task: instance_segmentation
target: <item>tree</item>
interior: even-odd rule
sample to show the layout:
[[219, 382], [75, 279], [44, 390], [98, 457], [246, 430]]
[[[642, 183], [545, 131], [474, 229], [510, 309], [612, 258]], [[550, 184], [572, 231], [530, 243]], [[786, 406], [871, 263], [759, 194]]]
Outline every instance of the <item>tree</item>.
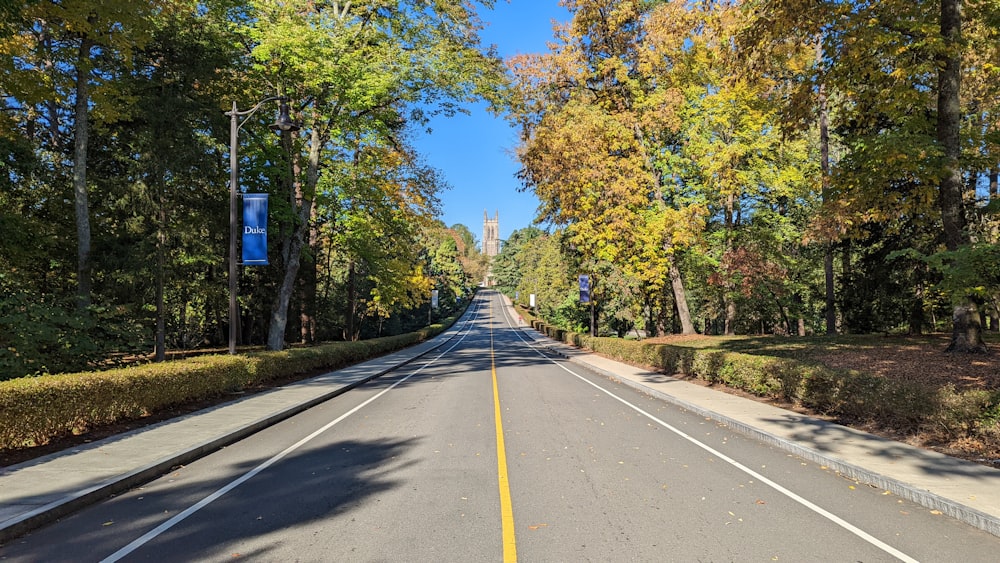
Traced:
[[499, 290], [513, 299], [518, 298], [521, 303], [527, 303], [527, 294], [522, 295], [518, 292], [529, 266], [528, 259], [525, 253], [528, 244], [533, 240], [540, 237], [544, 234], [539, 228], [533, 226], [513, 231], [497, 256], [492, 259], [492, 270], [494, 279]]
[[472, 6], [435, 3], [427, 7], [416, 1], [389, 2], [384, 5], [319, 5], [305, 0], [278, 5], [266, 1], [254, 4], [258, 16], [247, 31], [254, 45], [250, 55], [265, 83], [273, 84], [273, 90], [303, 102], [295, 113], [302, 122], [302, 130], [285, 138], [288, 172], [283, 179], [291, 212], [283, 252], [285, 272], [272, 311], [268, 340], [269, 349], [282, 349], [287, 325], [287, 312], [306, 243], [318, 181], [329, 163], [363, 153], [365, 146], [403, 146], [402, 133], [407, 121], [403, 114], [406, 104], [424, 102], [453, 112], [453, 103], [490, 95], [500, 80], [495, 60], [478, 50], [477, 23]]
[[[666, 74], [653, 74], [660, 69], [652, 44], [644, 52], [645, 20], [650, 6], [638, 1], [592, 1], [576, 2], [571, 7], [573, 21], [559, 36], [560, 43], [549, 55], [517, 58], [510, 62], [520, 91], [513, 107], [513, 120], [522, 127], [522, 146], [518, 154], [524, 168], [520, 177], [541, 199], [541, 217], [566, 226], [572, 241], [587, 258], [642, 265], [636, 257], [643, 253], [661, 258], [652, 263], [665, 262], [683, 332], [695, 332], [676, 256], [687, 236], [674, 236], [679, 228], [697, 225], [697, 221], [664, 221], [663, 214], [697, 215], [697, 209], [675, 193], [676, 179], [664, 173], [659, 159], [663, 146], [677, 130], [676, 109], [681, 98]], [[652, 238], [646, 237], [644, 227], [663, 226]], [[645, 250], [641, 242], [654, 245]], [[660, 59], [667, 51], [657, 50]]]
[[[119, 0], [96, 3], [85, 0], [69, 0], [57, 3], [41, 2], [23, 4], [20, 16], [26, 24], [0, 44], [0, 54], [10, 57], [16, 62], [7, 75], [25, 103], [45, 106], [50, 133], [57, 140], [53, 148], [59, 151], [70, 144], [58, 139], [68, 132], [72, 143], [71, 170], [77, 243], [77, 298], [79, 307], [84, 310], [91, 302], [92, 280], [92, 239], [87, 169], [91, 122], [91, 104], [94, 98], [114, 88], [114, 82], [100, 66], [114, 60], [131, 61], [134, 51], [149, 41], [154, 17], [173, 8], [173, 0], [138, 2]], [[114, 122], [120, 114], [115, 108], [97, 103], [94, 110], [102, 122]], [[62, 121], [67, 117], [71, 124], [67, 128]]]
[[[971, 10], [973, 22], [963, 20], [964, 6], [960, 0], [945, 0], [939, 4], [896, 1], [861, 3], [822, 2], [818, 7], [794, 0], [774, 0], [757, 4], [750, 33], [758, 36], [755, 52], [774, 53], [776, 47], [809, 37], [822, 38], [823, 56], [814, 71], [786, 73], [785, 83], [798, 85], [788, 90], [801, 93], [789, 97], [792, 101], [813, 99], [807, 92], [819, 83], [834, 106], [830, 109], [845, 152], [830, 178], [818, 232], [837, 232], [858, 239], [866, 238], [872, 224], [891, 225], [884, 232], [891, 236], [901, 231], [934, 232], [943, 247], [952, 252], [970, 243], [967, 220], [970, 202], [963, 194], [969, 185], [974, 186], [983, 170], [968, 166], [994, 149], [977, 120], [963, 119], [973, 107], [977, 116], [996, 108], [991, 96], [976, 95], [974, 104], [962, 104], [963, 77], [981, 72], [983, 62], [996, 52], [995, 43], [987, 40], [996, 9], [991, 3], [977, 3]], [[983, 350], [976, 323], [975, 300], [960, 298], [955, 313], [952, 350]], [[975, 160], [962, 153], [962, 147], [975, 147]], [[920, 249], [925, 256], [935, 255], [935, 248]], [[971, 38], [962, 37], [965, 29], [974, 30]], [[968, 49], [970, 44], [978, 44], [978, 53]], [[951, 272], [963, 269], [957, 262]]]
[[455, 235], [459, 253], [459, 259], [470, 280], [474, 282], [485, 279], [488, 270], [490, 265], [490, 258], [480, 251], [478, 242], [475, 236], [469, 228], [461, 223], [451, 226], [451, 230]]

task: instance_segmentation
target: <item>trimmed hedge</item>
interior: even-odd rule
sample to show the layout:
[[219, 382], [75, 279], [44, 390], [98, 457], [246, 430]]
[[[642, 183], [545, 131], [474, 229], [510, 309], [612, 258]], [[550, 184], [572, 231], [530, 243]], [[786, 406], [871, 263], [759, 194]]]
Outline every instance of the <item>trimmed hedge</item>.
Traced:
[[664, 373], [694, 377], [713, 384], [721, 384], [762, 397], [798, 405], [818, 414], [833, 416], [847, 423], [862, 422], [905, 433], [925, 430], [950, 439], [957, 437], [974, 437], [1000, 454], [1000, 391], [958, 391], [950, 387], [938, 389], [916, 383], [889, 379], [858, 371], [833, 369], [821, 364], [771, 356], [733, 352], [712, 348], [697, 348], [648, 343], [614, 338], [596, 338], [566, 331], [532, 316], [529, 310], [518, 307], [518, 312], [538, 331], [562, 342], [590, 350], [622, 362], [656, 369]]
[[175, 361], [94, 372], [26, 377], [0, 382], [0, 449], [18, 449], [44, 444], [57, 437], [104, 425], [136, 419], [170, 407], [198, 400], [215, 398], [284, 377], [322, 370], [334, 370], [416, 344], [442, 332], [457, 319], [453, 317], [414, 333], [355, 342], [338, 342], [312, 347], [231, 356], [227, 355], [201, 356]]

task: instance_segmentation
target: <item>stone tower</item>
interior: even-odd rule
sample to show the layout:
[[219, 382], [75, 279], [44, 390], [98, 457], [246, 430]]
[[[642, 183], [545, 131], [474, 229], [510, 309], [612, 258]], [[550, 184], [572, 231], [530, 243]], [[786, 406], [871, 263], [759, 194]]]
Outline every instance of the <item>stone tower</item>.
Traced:
[[499, 236], [499, 213], [497, 209], [495, 219], [490, 219], [487, 212], [484, 209], [484, 220], [482, 250], [485, 255], [491, 257], [495, 256], [500, 253], [501, 242]]

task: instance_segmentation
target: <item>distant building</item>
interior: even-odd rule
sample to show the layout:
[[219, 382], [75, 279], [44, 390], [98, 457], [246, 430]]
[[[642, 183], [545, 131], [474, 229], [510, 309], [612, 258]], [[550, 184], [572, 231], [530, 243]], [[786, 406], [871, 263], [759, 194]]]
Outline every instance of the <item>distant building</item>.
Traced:
[[490, 263], [485, 278], [481, 284], [485, 287], [491, 287], [495, 285], [495, 281], [492, 272], [492, 258], [500, 253], [501, 247], [501, 242], [499, 236], [499, 212], [497, 209], [495, 218], [490, 219], [487, 211], [484, 210], [484, 221], [482, 247], [482, 253], [490, 259]]
[[484, 209], [484, 220], [482, 250], [483, 254], [489, 257], [497, 256], [500, 253], [501, 243], [499, 236], [499, 210], [496, 211], [496, 215], [494, 219], [490, 219], [487, 212]]

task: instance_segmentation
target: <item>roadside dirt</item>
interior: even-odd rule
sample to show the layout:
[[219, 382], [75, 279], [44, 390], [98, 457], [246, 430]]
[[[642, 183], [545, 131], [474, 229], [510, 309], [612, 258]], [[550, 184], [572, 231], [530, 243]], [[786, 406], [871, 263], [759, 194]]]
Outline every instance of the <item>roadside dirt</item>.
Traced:
[[[936, 334], [917, 336], [869, 336], [820, 348], [812, 348], [803, 351], [808, 357], [833, 368], [858, 370], [888, 378], [919, 382], [937, 388], [952, 384], [957, 390], [978, 389], [994, 390], [1000, 388], [1000, 360], [996, 345], [992, 346], [992, 353], [985, 355], [977, 354], [965, 355], [944, 353], [950, 340], [947, 335]], [[701, 335], [672, 335], [643, 340], [650, 343], [689, 343], [712, 338]], [[794, 339], [782, 339], [775, 337], [776, 342], [794, 343]]]

